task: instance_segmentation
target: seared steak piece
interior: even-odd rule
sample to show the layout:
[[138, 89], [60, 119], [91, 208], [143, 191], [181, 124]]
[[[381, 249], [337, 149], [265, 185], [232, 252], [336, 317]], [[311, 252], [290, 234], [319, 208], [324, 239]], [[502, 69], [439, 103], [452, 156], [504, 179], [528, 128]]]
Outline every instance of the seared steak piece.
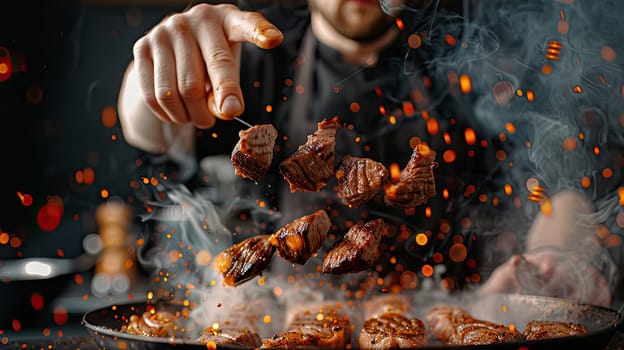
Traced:
[[232, 151], [231, 158], [232, 164], [235, 169], [235, 174], [256, 182], [267, 173], [272, 161], [275, 142], [278, 134], [276, 129], [270, 124], [260, 124], [239, 132], [239, 140]]
[[415, 148], [409, 161], [405, 168], [401, 172], [398, 181], [385, 187], [385, 202], [389, 205], [401, 208], [412, 208], [425, 203], [427, 200], [435, 195], [435, 183], [433, 171], [436, 152], [432, 150], [424, 144], [419, 144]]
[[359, 347], [363, 349], [401, 349], [422, 347], [427, 345], [426, 330], [424, 324], [421, 320], [412, 317], [410, 307], [406, 298], [393, 294], [373, 298], [365, 308], [365, 320], [358, 339]]
[[586, 326], [576, 323], [570, 322], [548, 321], [542, 321], [534, 320], [529, 322], [528, 322], [523, 334], [526, 340], [537, 340], [579, 335], [586, 334], [587, 330]]
[[276, 248], [269, 241], [269, 235], [260, 235], [248, 238], [241, 242], [230, 247], [218, 254], [215, 259], [215, 263], [218, 271], [222, 273], [224, 279], [224, 283], [231, 286], [235, 286], [243, 283], [253, 278], [258, 275], [268, 266]]
[[521, 334], [502, 325], [486, 321], [473, 318], [466, 310], [455, 306], [445, 305], [441, 305], [431, 308], [425, 317], [432, 335], [446, 345], [478, 345], [495, 344], [521, 340]]
[[303, 310], [296, 314], [290, 324], [285, 331], [262, 341], [262, 348], [325, 348], [344, 349], [346, 345], [351, 343], [351, 331], [349, 318], [339, 312], [333, 306], [329, 305], [321, 308]]
[[363, 349], [409, 349], [417, 347], [422, 347], [426, 345], [426, 330], [423, 322], [416, 318], [409, 318], [397, 313], [385, 313], [379, 316], [367, 319], [364, 324], [359, 337], [359, 346]]
[[335, 174], [338, 181], [338, 195], [344, 203], [350, 207], [358, 207], [363, 203], [373, 198], [383, 187], [388, 177], [388, 171], [384, 165], [378, 162], [368, 158], [362, 158], [346, 155], [337, 166]]
[[323, 188], [334, 174], [335, 144], [335, 137], [337, 129], [343, 126], [341, 121], [336, 117], [318, 123], [317, 131], [313, 135], [308, 135], [306, 143], [299, 146], [297, 150], [280, 164], [279, 169], [285, 180], [289, 183], [291, 192], [302, 191], [315, 192]]
[[324, 273], [338, 274], [353, 273], [362, 271], [372, 266], [378, 258], [380, 254], [379, 247], [382, 235], [385, 235], [385, 221], [381, 218], [369, 221], [364, 224], [357, 224], [351, 227], [341, 240], [336, 242], [324, 258], [322, 269]]
[[258, 333], [250, 331], [246, 329], [231, 328], [215, 329], [211, 327], [206, 327], [197, 341], [207, 344], [213, 343], [216, 345], [233, 345], [242, 347], [259, 348], [262, 344], [262, 340]]
[[304, 216], [289, 223], [282, 227], [270, 237], [270, 243], [277, 247], [278, 254], [283, 258], [291, 263], [303, 265], [310, 257], [318, 251], [326, 237], [331, 226], [331, 222], [327, 214], [324, 210], [319, 210], [312, 214]]

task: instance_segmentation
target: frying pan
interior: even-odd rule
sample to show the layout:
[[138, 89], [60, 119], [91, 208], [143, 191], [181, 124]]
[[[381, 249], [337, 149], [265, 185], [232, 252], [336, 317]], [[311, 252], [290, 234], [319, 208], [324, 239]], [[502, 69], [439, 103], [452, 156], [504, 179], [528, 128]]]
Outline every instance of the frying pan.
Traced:
[[[575, 302], [570, 300], [542, 296], [511, 294], [490, 294], [467, 298], [455, 298], [443, 300], [432, 298], [427, 298], [426, 294], [417, 294], [413, 308], [421, 311], [415, 313], [415, 317], [424, 317], [424, 313], [437, 302], [460, 304], [476, 317], [506, 325], [513, 324], [519, 331], [523, 330], [529, 320], [542, 320], [576, 322], [585, 325], [588, 330], [588, 334], [535, 341], [525, 341], [479, 346], [470, 346], [448, 347], [430, 340], [430, 345], [422, 349], [507, 349], [511, 350], [602, 349], [607, 346], [617, 330], [622, 327], [622, 314], [614, 309]], [[206, 345], [194, 340], [179, 338], [160, 338], [128, 334], [119, 331], [125, 319], [131, 315], [144, 312], [149, 305], [144, 301], [101, 308], [87, 313], [83, 317], [83, 324], [88, 330], [97, 344], [106, 349], [159, 349], [172, 347], [183, 349], [206, 349]], [[170, 311], [179, 311], [182, 307], [176, 304], [165, 304], [158, 308]], [[219, 346], [219, 348], [238, 348], [231, 346]], [[353, 338], [356, 345], [357, 331]]]

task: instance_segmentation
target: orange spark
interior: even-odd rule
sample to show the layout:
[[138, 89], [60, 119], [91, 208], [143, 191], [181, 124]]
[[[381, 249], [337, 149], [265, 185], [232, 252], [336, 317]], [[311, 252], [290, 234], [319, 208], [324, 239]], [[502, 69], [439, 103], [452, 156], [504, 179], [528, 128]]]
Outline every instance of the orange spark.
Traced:
[[414, 114], [415, 110], [414, 105], [409, 101], [403, 101], [402, 105], [403, 111], [403, 113], [407, 116], [411, 116]]
[[393, 181], [399, 181], [400, 175], [400, 167], [398, 163], [391, 163], [389, 168], [390, 172], [390, 176]]
[[28, 206], [32, 205], [33, 201], [33, 199], [31, 195], [29, 194], [22, 194], [22, 193], [18, 191], [17, 194], [17, 195], [21, 202], [23, 206]]
[[476, 136], [475, 130], [471, 128], [467, 128], [464, 130], [464, 134], [466, 142], [469, 145], [474, 145], [476, 142], [477, 137]]
[[395, 20], [396, 25], [399, 30], [404, 30], [405, 27], [403, 21], [401, 19], [397, 17]]
[[439, 125], [437, 119], [433, 118], [429, 118], [431, 119], [428, 119], [426, 124], [427, 130], [430, 135], [434, 135], [438, 134], [439, 130]]
[[455, 46], [457, 43], [456, 38], [449, 34], [446, 34], [444, 38], [445, 41], [447, 45], [451, 46]]
[[557, 41], [550, 41], [548, 44], [546, 51], [545, 57], [551, 60], [559, 60], [562, 47], [561, 43]]
[[459, 80], [460, 86], [460, 90], [465, 94], [471, 93], [470, 92], [472, 87], [471, 85], [471, 81], [470, 77], [466, 74], [461, 74]]
[[583, 92], [581, 91], [583, 91], [581, 86], [580, 85], [576, 85], [573, 89], [573, 92], [579, 94]]

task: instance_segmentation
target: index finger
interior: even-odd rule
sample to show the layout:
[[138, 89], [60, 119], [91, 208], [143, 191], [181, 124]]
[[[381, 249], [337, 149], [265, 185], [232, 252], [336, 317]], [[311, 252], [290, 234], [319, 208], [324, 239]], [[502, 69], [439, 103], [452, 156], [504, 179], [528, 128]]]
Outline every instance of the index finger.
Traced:
[[283, 36], [282, 32], [259, 12], [233, 11], [228, 11], [225, 16], [223, 26], [228, 41], [233, 42], [250, 42], [263, 49], [271, 49], [280, 45], [283, 41]]

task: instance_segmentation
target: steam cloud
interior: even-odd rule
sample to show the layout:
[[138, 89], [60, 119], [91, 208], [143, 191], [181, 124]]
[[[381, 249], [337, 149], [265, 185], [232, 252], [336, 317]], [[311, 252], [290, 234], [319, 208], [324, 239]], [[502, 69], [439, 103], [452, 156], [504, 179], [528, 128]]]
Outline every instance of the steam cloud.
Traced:
[[[548, 195], [564, 190], [576, 190], [584, 193], [596, 204], [598, 211], [593, 219], [613, 233], [622, 232], [622, 224], [617, 224], [616, 217], [622, 217], [622, 173], [624, 165], [624, 44], [621, 39], [624, 35], [624, 3], [616, 1], [562, 0], [538, 0], [526, 2], [494, 1], [462, 1], [462, 19], [455, 14], [444, 11], [439, 0], [398, 2], [381, 0], [382, 7], [386, 12], [409, 11], [415, 20], [410, 30], [424, 38], [422, 47], [408, 49], [403, 65], [403, 72], [408, 75], [419, 72], [418, 66], [426, 66], [425, 72], [434, 79], [448, 80], [447, 72], [470, 76], [471, 88], [469, 93], [454, 92], [453, 81], [447, 81], [447, 88], [444, 92], [474, 108], [471, 114], [483, 135], [496, 139], [501, 133], [506, 137], [502, 144], [507, 155], [501, 166], [504, 176], [496, 180], [498, 192], [490, 194], [502, 199], [509, 197], [502, 192], [504, 184], [512, 184], [515, 193], [526, 199], [531, 190], [528, 186], [527, 179], [535, 179]], [[525, 222], [530, 222], [538, 212], [535, 206], [527, 205], [524, 209]], [[442, 99], [434, 94], [425, 110], [435, 110]], [[420, 76], [414, 74], [410, 89], [418, 89]], [[457, 39], [457, 45], [450, 45], [445, 39], [448, 34]], [[502, 220], [496, 224], [503, 227], [512, 225], [510, 221]], [[608, 276], [612, 285], [616, 276]], [[413, 51], [426, 52], [417, 56]], [[507, 128], [513, 125], [513, 133]]]

